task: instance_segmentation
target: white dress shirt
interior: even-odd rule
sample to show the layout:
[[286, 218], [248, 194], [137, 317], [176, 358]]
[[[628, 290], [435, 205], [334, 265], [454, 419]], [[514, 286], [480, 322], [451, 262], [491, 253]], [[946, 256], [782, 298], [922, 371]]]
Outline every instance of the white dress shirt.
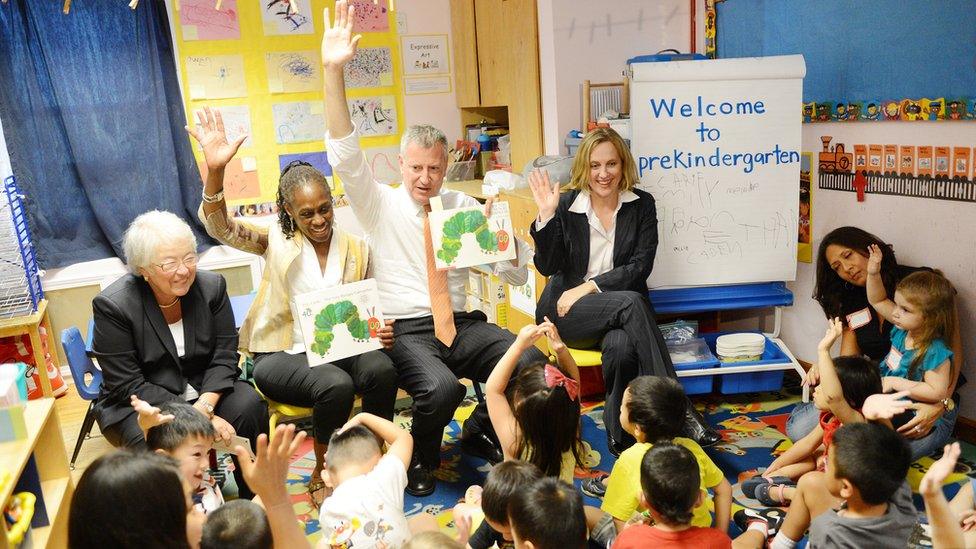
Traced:
[[[168, 325], [170, 331], [173, 338], [178, 357], [182, 358], [185, 354], [185, 340], [184, 329], [182, 319], [176, 322]], [[197, 399], [199, 395], [198, 391], [191, 385], [187, 382], [184, 394], [184, 400], [191, 401]]]
[[338, 237], [334, 236], [330, 242], [325, 272], [322, 272], [315, 249], [307, 239], [303, 243], [300, 256], [290, 265], [286, 275], [291, 294], [291, 303], [293, 315], [292, 346], [287, 352], [292, 355], [306, 352], [299, 319], [295, 313], [294, 297], [306, 293], [337, 286], [341, 284], [342, 271], [339, 258]]
[[[405, 185], [393, 188], [375, 181], [359, 145], [359, 135], [354, 131], [349, 135], [338, 140], [326, 135], [326, 143], [329, 162], [340, 179], [354, 213], [368, 235], [371, 251], [372, 273], [377, 283], [384, 316], [392, 318], [415, 318], [431, 315], [424, 233], [424, 208], [411, 197]], [[523, 241], [515, 240], [518, 247], [518, 265], [514, 267], [510, 261], [496, 262], [489, 267], [505, 282], [512, 285], [524, 285], [528, 276], [526, 264], [531, 257], [531, 251]], [[454, 311], [465, 311], [466, 299], [464, 288], [468, 277], [468, 268], [459, 268], [448, 271], [448, 285]], [[445, 210], [480, 205], [475, 199], [460, 192], [441, 189], [440, 197]]]
[[[590, 280], [613, 269], [613, 255], [615, 240], [615, 232], [616, 218], [623, 203], [637, 200], [638, 196], [630, 190], [620, 193], [618, 202], [612, 218], [610, 228], [606, 229], [593, 209], [589, 193], [584, 191], [579, 193], [567, 211], [575, 213], [586, 214], [590, 230], [589, 235], [590, 240], [588, 266], [584, 280]], [[535, 225], [536, 231], [542, 230], [555, 215], [544, 220], [536, 220]]]

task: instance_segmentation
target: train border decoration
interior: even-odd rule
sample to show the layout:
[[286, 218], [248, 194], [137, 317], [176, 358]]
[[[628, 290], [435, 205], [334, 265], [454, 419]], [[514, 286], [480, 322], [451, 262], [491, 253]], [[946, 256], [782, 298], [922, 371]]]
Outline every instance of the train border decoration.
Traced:
[[821, 136], [822, 149], [818, 156], [818, 177], [820, 189], [856, 192], [862, 197], [864, 193], [894, 195], [969, 202], [976, 202], [976, 171], [974, 171], [973, 148], [962, 146], [926, 146], [882, 144], [855, 144], [850, 152], [842, 142], [831, 145], [833, 136]]
[[963, 121], [976, 119], [976, 98], [968, 97], [958, 98], [936, 98], [872, 100], [858, 101], [820, 101], [803, 103], [801, 115], [803, 123], [874, 121]]

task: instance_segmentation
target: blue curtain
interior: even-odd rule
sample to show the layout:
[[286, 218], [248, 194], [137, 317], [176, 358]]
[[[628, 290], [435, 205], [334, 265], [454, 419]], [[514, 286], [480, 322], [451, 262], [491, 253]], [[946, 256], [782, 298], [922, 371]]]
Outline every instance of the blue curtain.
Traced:
[[41, 267], [50, 268], [114, 256], [122, 257], [121, 241], [125, 229], [137, 215], [151, 209], [169, 210], [189, 221], [204, 248], [213, 244], [196, 221], [196, 210], [200, 202], [201, 180], [183, 127], [186, 121], [178, 82], [165, 6], [161, 0], [143, 0], [135, 11], [120, 0], [87, 0], [73, 2], [69, 15], [61, 14], [61, 0], [8, 0], [0, 5], [0, 112], [13, 171], [27, 197], [28, 212]]

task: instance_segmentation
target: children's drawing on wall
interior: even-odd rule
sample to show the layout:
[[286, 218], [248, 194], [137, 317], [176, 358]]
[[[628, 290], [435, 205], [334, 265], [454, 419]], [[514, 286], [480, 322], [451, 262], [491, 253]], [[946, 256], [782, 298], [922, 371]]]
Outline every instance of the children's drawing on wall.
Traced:
[[813, 159], [813, 153], [806, 152], [801, 154], [799, 198], [799, 210], [797, 259], [803, 262], [810, 263], [812, 259], [812, 197], [811, 174]]
[[316, 366], [382, 348], [378, 332], [384, 324], [375, 279], [367, 279], [362, 281], [295, 296], [292, 304], [299, 321], [306, 349], [306, 355], [310, 366]]
[[355, 12], [353, 28], [353, 33], [362, 32], [385, 32], [389, 31], [388, 4], [387, 0], [380, 0], [376, 3], [375, 0], [353, 0], [351, 3], [355, 6]]
[[374, 147], [364, 149], [366, 159], [376, 181], [383, 184], [392, 185], [399, 183], [402, 178], [399, 167], [399, 148], [395, 146], [388, 147]]
[[183, 41], [210, 40], [235, 40], [240, 38], [240, 29], [236, 4], [236, 0], [223, 0], [220, 10], [215, 9], [215, 2], [211, 0], [182, 0], [180, 4], [180, 23], [182, 30]]
[[[234, 200], [258, 198], [261, 194], [258, 173], [254, 164], [256, 160], [252, 157], [233, 158], [226, 166], [224, 176], [224, 195], [227, 200]], [[207, 169], [205, 161], [199, 160], [198, 165], [202, 178], [206, 179]]]
[[393, 74], [391, 53], [389, 47], [379, 47], [375, 48], [359, 48], [351, 61], [344, 66], [345, 84], [350, 88], [358, 88], [388, 86], [393, 86]]
[[286, 102], [273, 104], [272, 109], [276, 138], [276, 142], [280, 144], [321, 141], [325, 131], [324, 116], [322, 112], [322, 104], [318, 102]]
[[[231, 143], [235, 142], [240, 136], [244, 135], [249, 136], [242, 142], [242, 148], [252, 147], [250, 110], [248, 106], [244, 105], [235, 105], [233, 106], [224, 106], [216, 108], [220, 113], [225, 127], [227, 141]], [[196, 150], [200, 150], [199, 143], [195, 140], [190, 139], [193, 145]]]
[[288, 0], [261, 0], [263, 5], [262, 16], [265, 35], [298, 35], [314, 33], [314, 27], [311, 17], [311, 8], [309, 0], [293, 0], [298, 10], [293, 10]]
[[319, 53], [313, 50], [307, 51], [279, 52], [266, 53], [266, 58], [269, 86], [269, 90], [273, 93], [319, 92], [322, 87]]
[[880, 100], [876, 99], [841, 102], [836, 101], [818, 102], [807, 102], [802, 105], [802, 122], [875, 121], [881, 120], [922, 121], [964, 120], [976, 118], [974, 110], [976, 100], [968, 98], [913, 98]]
[[395, 100], [393, 96], [372, 97], [351, 99], [348, 102], [352, 122], [361, 136], [368, 136], [391, 135], [397, 133], [397, 126]]
[[831, 144], [833, 136], [821, 136], [823, 148], [818, 157], [819, 187], [823, 189], [857, 192], [859, 201], [863, 201], [865, 194], [881, 194], [971, 202], [976, 201], [976, 173], [973, 169], [974, 149], [969, 146], [924, 146], [888, 144], [854, 144], [853, 153], [847, 153], [844, 143]]
[[247, 89], [245, 78], [243, 58], [239, 55], [218, 55], [216, 56], [187, 56], [185, 62], [187, 81], [191, 99], [196, 100], [247, 97]]

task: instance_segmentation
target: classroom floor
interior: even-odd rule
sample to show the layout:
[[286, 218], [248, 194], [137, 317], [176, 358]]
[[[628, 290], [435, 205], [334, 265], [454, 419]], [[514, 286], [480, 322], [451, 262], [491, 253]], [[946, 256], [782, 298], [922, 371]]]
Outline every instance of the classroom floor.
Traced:
[[[787, 385], [782, 391], [736, 395], [712, 395], [694, 399], [699, 408], [723, 435], [723, 442], [706, 450], [733, 486], [733, 512], [741, 507], [761, 508], [761, 504], [742, 495], [739, 483], [770, 463], [775, 455], [787, 449], [790, 443], [785, 434], [785, 422], [791, 409], [800, 399], [796, 381], [787, 376]], [[453, 533], [451, 508], [462, 498], [467, 487], [473, 484], [482, 484], [489, 467], [485, 461], [462, 454], [455, 442], [462, 424], [477, 403], [471, 390], [446, 431], [442, 451], [442, 463], [436, 474], [439, 480], [435, 494], [424, 498], [405, 497], [405, 511], [409, 517], [423, 512], [434, 516], [445, 532]], [[609, 472], [615, 460], [607, 450], [602, 418], [602, 401], [584, 405], [582, 433], [586, 449], [586, 469], [577, 469], [576, 484], [600, 471]], [[305, 488], [314, 461], [309, 440], [298, 452], [289, 472], [288, 482], [296, 513], [305, 526], [310, 541], [316, 542], [322, 535], [316, 512], [309, 506]], [[88, 404], [72, 390], [56, 402], [69, 458]], [[946, 493], [950, 499], [968, 478], [976, 478], [976, 446], [963, 442], [963, 452], [955, 474], [947, 478]], [[112, 448], [99, 433], [95, 426], [92, 438], [84, 442], [73, 476], [76, 482], [89, 463]], [[400, 425], [410, 426], [410, 398], [401, 392], [397, 405], [395, 421]], [[909, 481], [914, 490], [933, 460], [925, 456], [910, 468]], [[922, 526], [912, 544], [913, 548], [930, 546]], [[599, 500], [584, 496], [586, 504], [599, 506]], [[732, 524], [729, 535], [738, 535], [738, 529]], [[916, 505], [922, 510], [920, 498], [916, 495]]]

